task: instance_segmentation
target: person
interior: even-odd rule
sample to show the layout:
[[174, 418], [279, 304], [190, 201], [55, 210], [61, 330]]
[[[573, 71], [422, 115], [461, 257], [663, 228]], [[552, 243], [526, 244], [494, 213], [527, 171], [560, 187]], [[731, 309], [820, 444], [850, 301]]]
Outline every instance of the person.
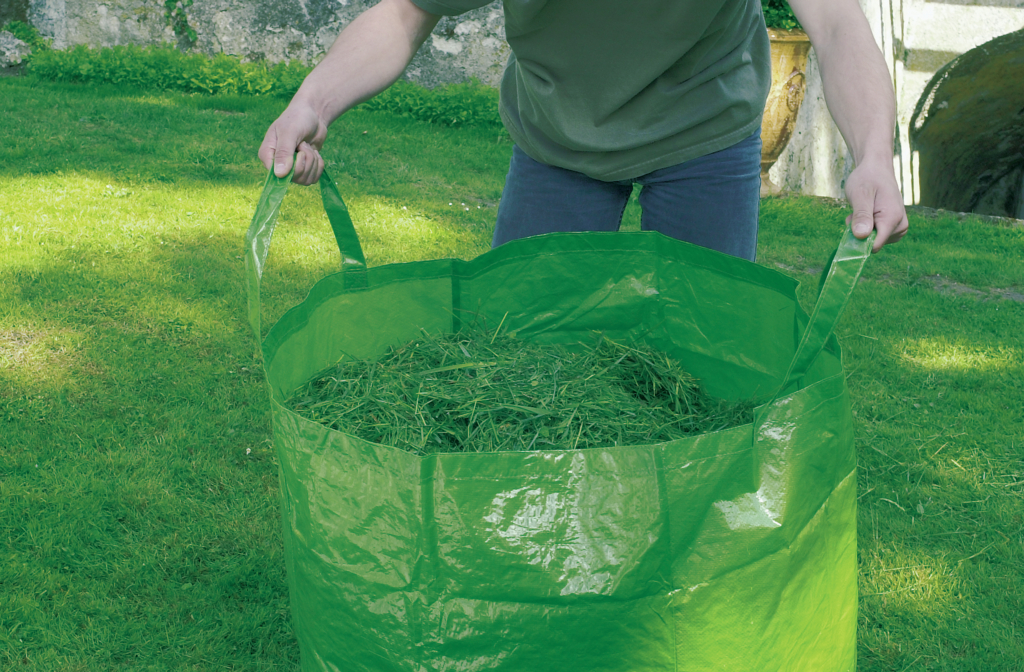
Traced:
[[[760, 123], [771, 78], [769, 43], [759, 0], [504, 0], [506, 38], [512, 50], [500, 88], [500, 115], [515, 144], [497, 216], [493, 245], [525, 236], [554, 231], [617, 230], [634, 184], [641, 184], [642, 227], [753, 261], [755, 255], [759, 197]], [[893, 167], [894, 96], [886, 65], [857, 0], [790, 0], [790, 7], [806, 31], [817, 54], [826, 103], [856, 162], [844, 188], [853, 212], [846, 220], [859, 239], [877, 231], [873, 252], [902, 238], [909, 226]], [[257, 156], [281, 178], [294, 169], [293, 181], [307, 186], [318, 180], [325, 164], [319, 153], [332, 121], [395, 82], [443, 15], [456, 15], [487, 4], [487, 0], [382, 0], [347, 25], [266, 134]]]

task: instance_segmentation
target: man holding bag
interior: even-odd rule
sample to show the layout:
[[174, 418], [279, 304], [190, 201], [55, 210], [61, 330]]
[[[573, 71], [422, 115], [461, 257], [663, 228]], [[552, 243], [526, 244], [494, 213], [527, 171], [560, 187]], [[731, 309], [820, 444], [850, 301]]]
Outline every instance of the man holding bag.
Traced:
[[[755, 255], [759, 196], [760, 122], [771, 79], [769, 44], [759, 0], [710, 0], [702, 2], [587, 0], [505, 0], [505, 30], [512, 53], [502, 81], [500, 113], [515, 145], [497, 218], [494, 246], [517, 238], [555, 231], [617, 230], [634, 183], [639, 183], [643, 228], [751, 260]], [[790, 0], [791, 7], [806, 30], [817, 53], [828, 106], [857, 163], [844, 188], [854, 212], [847, 220], [861, 239], [878, 230], [874, 251], [904, 236], [908, 222], [893, 169], [894, 94], [885, 64], [857, 0]], [[324, 165], [319, 153], [331, 123], [346, 111], [389, 87], [400, 75], [443, 15], [455, 15], [488, 4], [485, 0], [383, 0], [345, 27], [323, 60], [306, 79], [283, 114], [271, 125], [259, 150], [259, 158], [280, 177], [295, 167], [294, 182], [307, 185], [318, 180]]]

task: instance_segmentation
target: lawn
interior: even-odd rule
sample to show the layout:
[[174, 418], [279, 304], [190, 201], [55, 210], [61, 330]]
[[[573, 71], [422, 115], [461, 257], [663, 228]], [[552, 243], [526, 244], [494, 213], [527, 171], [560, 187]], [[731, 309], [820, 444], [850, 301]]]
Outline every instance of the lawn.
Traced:
[[[267, 397], [246, 318], [241, 241], [266, 175], [254, 157], [264, 131], [283, 106], [281, 100], [133, 92], [106, 87], [39, 84], [29, 79], [0, 79], [0, 670], [298, 670], [298, 648], [290, 625]], [[854, 403], [859, 461], [860, 671], [1024, 671], [1024, 229], [968, 218], [913, 215], [909, 237], [872, 258], [838, 330]], [[323, 155], [347, 200], [370, 265], [451, 256], [471, 258], [487, 250], [511, 148], [507, 135], [491, 130], [445, 128], [379, 113], [356, 111], [336, 123]], [[264, 324], [271, 323], [339, 262], [316, 192], [295, 187], [289, 195], [264, 280]], [[817, 273], [838, 238], [846, 212], [840, 205], [810, 198], [780, 198], [763, 201], [758, 262], [802, 280], [802, 298], [811, 300]], [[627, 208], [627, 228], [638, 228], [636, 203]]]

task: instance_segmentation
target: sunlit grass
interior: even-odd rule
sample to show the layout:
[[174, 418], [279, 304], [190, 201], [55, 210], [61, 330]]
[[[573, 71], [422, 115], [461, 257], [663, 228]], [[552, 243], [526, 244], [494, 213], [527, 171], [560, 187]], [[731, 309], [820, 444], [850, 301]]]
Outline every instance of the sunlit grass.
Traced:
[[360, 236], [369, 263], [386, 258], [396, 261], [412, 261], [427, 258], [457, 257], [460, 252], [476, 244], [483, 236], [480, 232], [488, 229], [488, 219], [493, 221], [496, 208], [453, 202], [451, 219], [445, 223], [424, 215], [409, 211], [408, 206], [400, 206], [378, 198], [354, 200], [352, 204], [353, 215], [361, 224]]
[[951, 343], [943, 339], [922, 339], [908, 345], [904, 356], [909, 361], [923, 368], [936, 371], [969, 371], [980, 372], [1003, 371], [1014, 372], [1019, 375], [1024, 374], [1024, 348], [1002, 345], [992, 348], [981, 347], [966, 343]]
[[873, 565], [874, 571], [865, 576], [861, 584], [861, 596], [866, 600], [877, 600], [884, 597], [888, 608], [916, 618], [938, 620], [964, 614], [963, 596], [967, 586], [959, 563], [942, 556], [935, 556], [903, 549], [882, 547], [863, 560]]
[[19, 321], [16, 327], [0, 328], [0, 380], [20, 381], [27, 395], [65, 391], [76, 386], [77, 382], [74, 372], [77, 362], [77, 352], [83, 340], [83, 335], [65, 327], [49, 327], [44, 324]]

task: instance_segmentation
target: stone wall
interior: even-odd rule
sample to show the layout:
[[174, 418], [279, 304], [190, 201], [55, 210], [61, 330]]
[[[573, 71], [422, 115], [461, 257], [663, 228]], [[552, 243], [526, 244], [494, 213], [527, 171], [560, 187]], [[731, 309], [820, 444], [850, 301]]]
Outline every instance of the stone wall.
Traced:
[[0, 74], [3, 74], [21, 66], [26, 57], [31, 53], [31, 49], [29, 45], [18, 39], [10, 33], [5, 31], [0, 33]]
[[29, 0], [0, 0], [0, 26], [10, 21], [15, 21], [28, 22]]
[[[317, 63], [343, 28], [376, 1], [368, 0], [196, 0], [185, 9], [189, 24], [198, 35], [192, 49], [208, 54], [229, 53], [247, 60], [276, 62], [295, 59], [311, 65]], [[101, 47], [129, 44], [145, 45], [171, 43], [189, 47], [169, 26], [162, 0], [0, 0], [6, 3], [26, 4], [28, 19], [60, 49], [79, 44]], [[504, 38], [504, 25], [500, 1], [458, 17], [443, 19], [406, 72], [409, 78], [429, 86], [475, 78], [493, 85], [498, 84], [509, 50]]]

